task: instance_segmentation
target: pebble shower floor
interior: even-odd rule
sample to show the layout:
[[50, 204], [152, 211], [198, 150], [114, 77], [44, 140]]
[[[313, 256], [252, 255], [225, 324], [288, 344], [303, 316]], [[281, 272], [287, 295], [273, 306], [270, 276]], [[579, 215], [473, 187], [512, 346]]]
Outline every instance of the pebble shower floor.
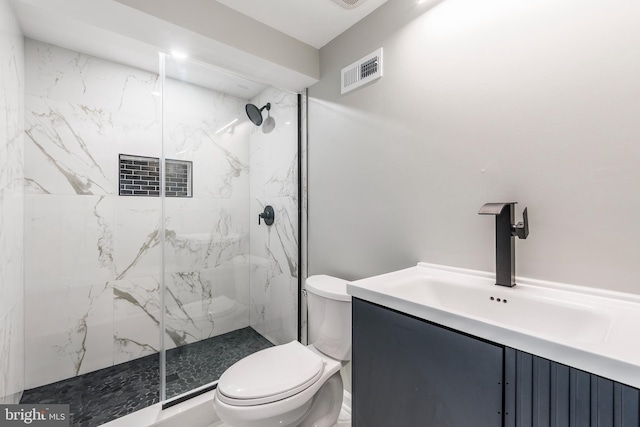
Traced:
[[[155, 354], [72, 378], [25, 391], [20, 403], [43, 404], [70, 404], [71, 427], [96, 427], [108, 422], [159, 402], [159, 355]], [[167, 351], [167, 398], [173, 397], [215, 380], [232, 364], [250, 354], [272, 346], [270, 342], [249, 327]]]

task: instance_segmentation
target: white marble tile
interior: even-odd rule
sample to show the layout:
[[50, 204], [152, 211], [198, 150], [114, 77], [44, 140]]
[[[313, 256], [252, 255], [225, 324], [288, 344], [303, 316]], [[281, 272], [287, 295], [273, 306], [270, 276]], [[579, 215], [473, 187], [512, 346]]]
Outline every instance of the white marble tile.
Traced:
[[216, 135], [212, 128], [203, 123], [190, 123], [183, 121], [179, 122], [166, 120], [165, 145], [165, 157], [172, 159], [193, 161], [193, 193], [194, 197], [227, 198], [247, 198], [249, 193], [249, 157], [248, 126], [244, 125], [237, 126], [233, 133], [226, 132]]
[[242, 257], [232, 263], [214, 268], [192, 272], [172, 273], [165, 276], [166, 290], [165, 302], [166, 310], [165, 324], [167, 341], [165, 346], [169, 348], [212, 337], [249, 326], [249, 297], [248, 293], [249, 273], [249, 265]]
[[162, 249], [160, 229], [162, 222], [162, 200], [157, 197], [116, 197], [114, 202], [115, 206], [114, 225], [114, 235], [113, 248], [116, 279], [156, 276], [161, 274]]
[[297, 339], [297, 278], [293, 278], [276, 274], [274, 270], [266, 269], [262, 267], [256, 267], [252, 272], [251, 304], [250, 309], [250, 323], [253, 328], [270, 341], [277, 345], [284, 344], [293, 340]]
[[257, 200], [252, 203], [252, 212], [260, 212], [266, 204], [274, 206], [275, 220], [271, 227], [252, 225], [251, 236], [251, 252], [253, 261], [251, 271], [251, 326], [276, 344], [282, 344], [297, 338], [298, 272], [297, 217], [297, 208], [293, 198], [278, 198], [274, 199]]
[[24, 149], [24, 52], [22, 33], [8, 1], [2, 0], [0, 4], [0, 145], [0, 403], [7, 404], [18, 403], [24, 388], [24, 347], [23, 238], [24, 219], [23, 217]]
[[[11, 189], [22, 189], [23, 184], [24, 168], [23, 155], [24, 157], [24, 110], [22, 98], [1, 100], [0, 103], [0, 115], [3, 116], [0, 120], [0, 188]], [[15, 98], [16, 94], [6, 93], [7, 88], [0, 86], [0, 91], [5, 91], [5, 93], [0, 92], [0, 98], [3, 94], [9, 98]], [[3, 85], [12, 84], [11, 82], [2, 82]]]
[[[177, 80], [169, 77], [165, 82], [164, 94], [165, 104], [165, 116], [183, 121], [197, 120], [206, 123], [209, 128], [217, 130], [237, 118], [244, 118], [244, 107], [246, 100], [202, 87]], [[190, 65], [190, 67], [197, 67], [197, 65]], [[209, 73], [216, 73], [210, 69]]]
[[56, 194], [99, 195], [117, 194], [118, 174], [118, 157], [113, 148], [114, 136], [112, 118], [112, 114], [104, 110], [87, 108], [86, 106], [31, 96], [26, 97], [25, 136], [25, 178], [36, 192]]
[[143, 117], [130, 114], [120, 113], [114, 113], [111, 115], [113, 128], [113, 143], [110, 149], [110, 158], [118, 158], [118, 154], [127, 154], [139, 156], [160, 158], [162, 154], [162, 127], [159, 118], [155, 117]]
[[0, 317], [0, 403], [7, 404], [13, 404], [18, 403], [24, 388], [24, 324], [23, 301], [21, 297], [16, 303], [4, 316]]
[[193, 272], [173, 273], [165, 275], [166, 291], [165, 301], [166, 311], [165, 323], [166, 333], [165, 347], [170, 348], [186, 344], [226, 333], [231, 331], [249, 326], [249, 317], [247, 292], [238, 288], [247, 288], [249, 276], [248, 264], [239, 263], [233, 266], [227, 266]]
[[72, 196], [28, 194], [25, 198], [25, 288], [27, 292], [34, 292], [55, 289], [59, 286], [70, 286], [111, 280], [115, 277], [113, 251], [113, 196]]
[[201, 277], [200, 272], [179, 273], [165, 274], [165, 331], [169, 339], [165, 339], [165, 348], [171, 348], [199, 341], [202, 337], [202, 327], [207, 327], [206, 323], [207, 317], [203, 305], [203, 300], [211, 297], [211, 284]]
[[93, 109], [133, 114], [139, 116], [154, 116], [159, 114], [161, 105], [160, 98], [153, 95], [160, 90], [159, 75], [65, 49], [54, 45], [28, 39], [25, 44], [26, 62], [26, 94], [71, 103]]
[[160, 348], [160, 324], [161, 320], [160, 297], [160, 291], [161, 287], [160, 276], [149, 276], [115, 281], [110, 284], [113, 290], [114, 318], [114, 364], [121, 363], [158, 352]]
[[0, 76], [3, 76], [0, 80], [0, 188], [22, 188], [23, 164], [22, 155], [23, 151], [24, 115], [24, 56], [23, 39], [19, 27], [7, 2], [5, 0], [0, 6]]
[[272, 103], [270, 113], [276, 122], [275, 130], [268, 134], [264, 134], [261, 128], [254, 127], [250, 135], [251, 145], [250, 163], [251, 171], [251, 192], [252, 198], [291, 196], [297, 197], [298, 189], [298, 175], [297, 95], [292, 93], [269, 88], [252, 101], [263, 106], [268, 102]]
[[297, 338], [298, 294], [297, 288], [299, 271], [298, 258], [298, 154], [297, 131], [297, 95], [285, 91], [269, 88], [251, 101], [258, 106], [271, 102], [270, 114], [276, 120], [276, 128], [270, 134], [264, 134], [260, 128], [254, 128], [250, 134], [251, 206], [251, 216], [258, 215], [267, 204], [274, 207], [276, 219], [272, 227], [251, 223], [250, 244], [252, 256], [250, 318], [251, 326], [276, 344], [281, 344]]
[[171, 272], [197, 271], [223, 265], [229, 262], [239, 255], [247, 253], [248, 245], [248, 214], [245, 201], [237, 200], [186, 198], [168, 198], [165, 202], [165, 270]]
[[17, 301], [22, 300], [23, 292], [23, 230], [24, 226], [23, 207], [23, 194], [19, 190], [7, 189], [0, 189], [0, 312], [0, 316], [4, 316]]
[[25, 318], [26, 336], [25, 354], [26, 374], [26, 388], [30, 388], [86, 373], [112, 365], [114, 360], [113, 351], [113, 291], [107, 281], [91, 285], [59, 286], [55, 289], [41, 290], [26, 293], [25, 298], [26, 314]]

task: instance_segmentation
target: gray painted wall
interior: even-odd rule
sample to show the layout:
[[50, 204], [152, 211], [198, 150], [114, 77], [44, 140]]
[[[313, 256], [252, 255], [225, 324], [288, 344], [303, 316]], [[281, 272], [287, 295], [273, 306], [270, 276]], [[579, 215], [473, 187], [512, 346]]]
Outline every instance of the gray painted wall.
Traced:
[[[356, 279], [410, 266], [419, 261], [490, 271], [494, 271], [494, 220], [476, 213], [485, 202], [518, 201], [517, 216], [528, 206], [531, 233], [527, 241], [517, 241], [517, 275], [600, 288], [640, 293], [640, 126], [640, 3], [633, 0], [572, 0], [558, 1], [456, 0], [393, 0], [321, 49], [321, 80], [309, 91], [309, 273]], [[378, 48], [384, 47], [384, 77], [341, 97], [339, 90], [340, 69]]]

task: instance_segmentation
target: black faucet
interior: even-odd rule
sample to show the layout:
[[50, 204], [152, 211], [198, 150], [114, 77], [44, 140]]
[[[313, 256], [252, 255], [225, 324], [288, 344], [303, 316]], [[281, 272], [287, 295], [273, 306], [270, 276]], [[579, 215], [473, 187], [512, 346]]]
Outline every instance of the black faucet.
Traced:
[[504, 203], [488, 203], [482, 206], [478, 214], [483, 215], [496, 215], [496, 285], [511, 287], [515, 286], [515, 253], [514, 236], [525, 240], [529, 234], [527, 208], [523, 212], [523, 221], [514, 225], [514, 205], [518, 202], [508, 202]]

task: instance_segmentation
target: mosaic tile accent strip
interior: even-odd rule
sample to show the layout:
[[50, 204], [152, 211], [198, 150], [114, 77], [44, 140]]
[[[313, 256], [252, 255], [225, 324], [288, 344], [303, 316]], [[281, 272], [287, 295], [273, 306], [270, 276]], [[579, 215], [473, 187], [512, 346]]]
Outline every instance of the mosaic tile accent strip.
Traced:
[[[147, 196], [156, 197], [160, 196], [161, 181], [160, 168], [160, 160], [156, 158], [119, 154], [119, 161], [120, 176], [119, 183], [119, 196]], [[170, 197], [192, 197], [192, 161], [165, 159], [165, 196]]]
[[166, 159], [165, 164], [165, 195], [168, 197], [192, 197], [192, 161], [185, 161]]
[[154, 158], [135, 156], [120, 154], [119, 159], [120, 170], [119, 191], [120, 196], [152, 196], [156, 197], [160, 196], [160, 164], [158, 158]]
[[[43, 404], [70, 404], [71, 427], [96, 427], [115, 419], [152, 405], [159, 402], [159, 354], [154, 354], [93, 372], [25, 391], [20, 403]], [[195, 343], [172, 349], [167, 352], [167, 398], [188, 392], [199, 386], [217, 380], [223, 372], [235, 362], [255, 352], [273, 345], [252, 328], [247, 327]]]

